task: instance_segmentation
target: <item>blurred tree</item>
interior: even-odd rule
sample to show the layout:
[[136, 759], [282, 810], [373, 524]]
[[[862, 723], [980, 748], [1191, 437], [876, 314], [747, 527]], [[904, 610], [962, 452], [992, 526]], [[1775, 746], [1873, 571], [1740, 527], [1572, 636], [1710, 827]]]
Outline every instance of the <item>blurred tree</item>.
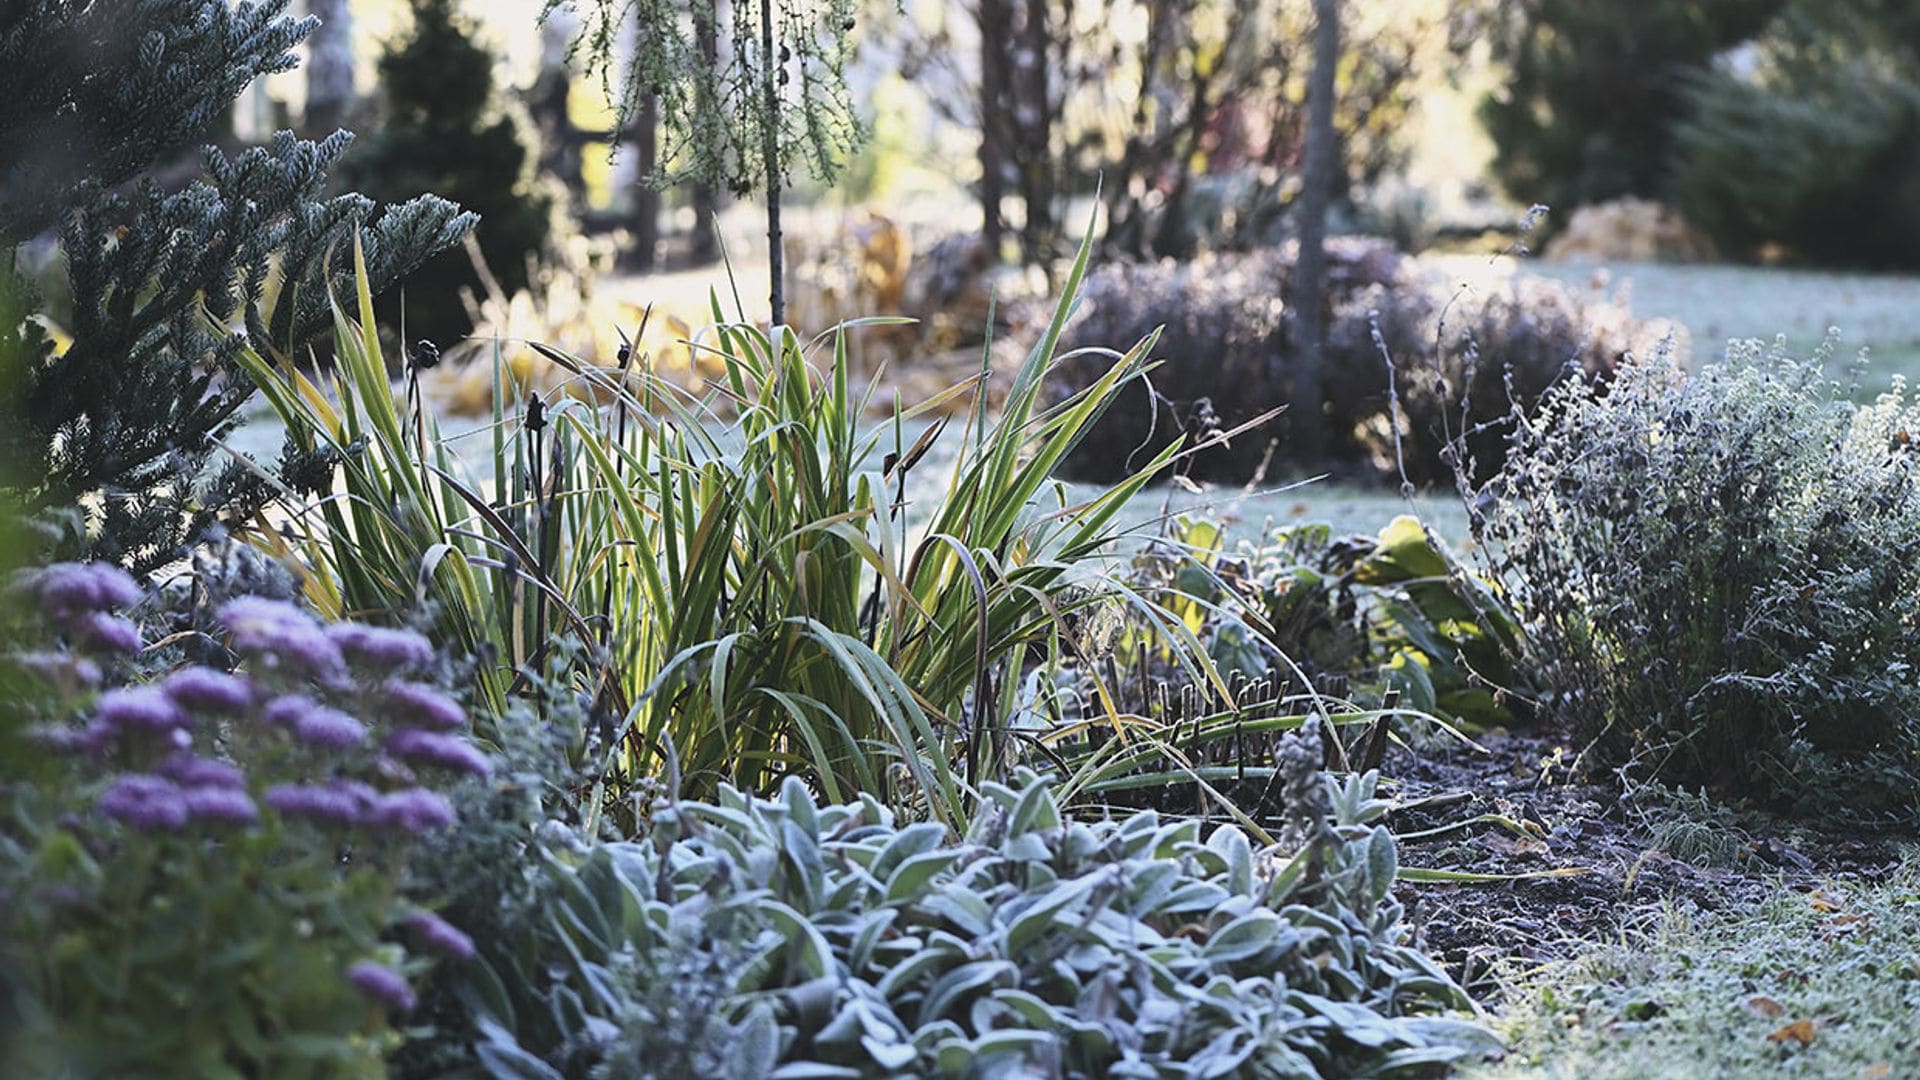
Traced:
[[[794, 165], [803, 164], [823, 182], [835, 179], [843, 159], [865, 137], [846, 88], [845, 74], [857, 0], [633, 0], [578, 0], [586, 25], [577, 45], [586, 49], [590, 66], [610, 85], [619, 66], [622, 128], [629, 127], [651, 99], [657, 103], [662, 140], [653, 174], [656, 185], [686, 180], [725, 186], [738, 196], [759, 190], [766, 198], [771, 311], [775, 324], [785, 321], [782, 195]], [[633, 45], [622, 68], [617, 43], [631, 18]], [[548, 13], [570, 0], [547, 0]]]
[[[965, 93], [934, 92], [931, 103], [949, 120], [980, 131], [980, 199], [990, 248], [1010, 202], [1021, 216], [1051, 227], [1059, 197], [1101, 178], [1109, 218], [1108, 249], [1133, 256], [1189, 256], [1199, 247], [1249, 247], [1278, 240], [1297, 187], [1304, 138], [1312, 17], [1311, 0], [1052, 0], [1043, 19], [1032, 16], [1032, 0], [980, 0], [957, 17], [918, 11], [897, 23], [892, 34], [908, 76], [967, 89]], [[1355, 185], [1369, 185], [1405, 158], [1401, 135], [1420, 67], [1468, 47], [1482, 1], [1376, 5], [1350, 13], [1335, 85], [1336, 203]], [[1020, 57], [1040, 57], [1047, 71], [1042, 80], [1026, 76], [1013, 63]], [[1045, 204], [1037, 217], [1026, 210], [1028, 195]], [[1029, 258], [1045, 247], [1027, 243]]]
[[1493, 55], [1508, 68], [1502, 88], [1482, 104], [1479, 115], [1496, 148], [1493, 173], [1509, 195], [1523, 203], [1544, 203], [1562, 211], [1623, 195], [1658, 196], [1663, 188], [1675, 124], [1686, 114], [1686, 83], [1723, 51], [1753, 38], [1785, 4], [1780, 0], [1501, 0], [1494, 20]]
[[1325, 453], [1323, 367], [1327, 216], [1333, 193], [1337, 150], [1334, 127], [1335, 80], [1340, 58], [1340, 13], [1338, 0], [1314, 0], [1313, 66], [1307, 97], [1308, 112], [1298, 226], [1298, 257], [1287, 308], [1295, 322], [1297, 347], [1300, 351], [1293, 400], [1288, 403], [1293, 427], [1290, 450], [1300, 463], [1317, 464]]
[[309, 137], [321, 138], [344, 126], [354, 101], [355, 62], [350, 0], [307, 0], [308, 11], [319, 23], [307, 42], [308, 54], [304, 126]]
[[[331, 322], [329, 291], [350, 287], [351, 260], [343, 252], [360, 233], [374, 285], [381, 288], [458, 240], [473, 219], [442, 199], [423, 197], [375, 216], [371, 202], [358, 194], [322, 198], [324, 179], [352, 140], [344, 131], [316, 144], [285, 133], [235, 159], [208, 148], [201, 180], [170, 196], [147, 177], [215, 126], [253, 78], [293, 67], [292, 51], [315, 23], [285, 18], [286, 0], [234, 6], [226, 0], [26, 0], [8, 4], [0, 36], [0, 466], [0, 515], [63, 521], [71, 556], [111, 559], [143, 574], [174, 561], [222, 515], [249, 519], [268, 497], [257, 464], [236, 462], [209, 480], [209, 461], [252, 387], [232, 362], [242, 347], [291, 349]], [[45, 325], [42, 295], [18, 272], [17, 243], [58, 224], [71, 315], [57, 333]], [[300, 490], [320, 463], [283, 458], [282, 480]]]
[[[412, 25], [406, 35], [390, 43], [379, 61], [382, 123], [362, 151], [342, 169], [342, 181], [383, 202], [398, 202], [432, 190], [481, 215], [475, 236], [490, 273], [508, 297], [529, 283], [529, 263], [549, 255], [554, 237], [564, 232], [555, 212], [558, 200], [550, 185], [537, 183], [535, 136], [523, 106], [494, 88], [495, 56], [477, 39], [478, 29], [460, 13], [458, 0], [412, 0]], [[473, 324], [459, 293], [464, 288], [479, 296], [486, 285], [466, 251], [451, 251], [435, 259], [411, 279], [403, 314], [408, 336], [442, 340], [466, 334]]]
[[1751, 257], [1772, 244], [1794, 257], [1829, 264], [1892, 268], [1920, 268], [1920, 7], [1894, 0], [1799, 0], [1780, 14], [1745, 53], [1742, 65], [1723, 63], [1689, 81], [1685, 91], [1686, 117], [1675, 126], [1670, 193], [1684, 214], [1730, 253]]

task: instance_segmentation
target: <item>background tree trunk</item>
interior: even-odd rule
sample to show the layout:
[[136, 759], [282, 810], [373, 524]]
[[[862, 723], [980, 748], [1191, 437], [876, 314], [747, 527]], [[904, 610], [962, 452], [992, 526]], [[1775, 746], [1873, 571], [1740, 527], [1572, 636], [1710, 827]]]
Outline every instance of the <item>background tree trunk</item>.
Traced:
[[308, 135], [319, 138], [345, 126], [354, 98], [355, 59], [352, 44], [352, 25], [349, 0], [308, 0], [307, 10], [321, 22], [307, 41], [309, 53], [306, 65], [306, 98], [303, 125]]
[[766, 181], [771, 322], [775, 327], [784, 324], [784, 270], [782, 245], [781, 204], [784, 179], [781, 167], [778, 125], [780, 104], [777, 80], [784, 69], [776, 51], [772, 20], [772, 8], [775, 0], [760, 0], [760, 22], [761, 72], [764, 115], [762, 122], [762, 151]]
[[[718, 201], [716, 189], [711, 183], [700, 181], [692, 185], [690, 195], [693, 213], [693, 231], [690, 240], [690, 258], [697, 265], [711, 264], [719, 259], [719, 246], [716, 232]], [[697, 47], [704, 63], [711, 71], [718, 63], [718, 37], [716, 23], [717, 13], [707, 17], [696, 16], [695, 25]]]
[[647, 94], [636, 117], [635, 129], [631, 134], [636, 155], [636, 177], [633, 189], [633, 205], [631, 221], [633, 244], [628, 262], [632, 269], [641, 272], [649, 272], [656, 268], [659, 239], [659, 219], [661, 204], [661, 192], [653, 183], [654, 173], [658, 165], [658, 98]]
[[1296, 361], [1293, 397], [1288, 410], [1294, 460], [1310, 467], [1324, 459], [1326, 444], [1323, 416], [1323, 361], [1326, 224], [1334, 183], [1335, 157], [1338, 151], [1333, 121], [1336, 70], [1340, 53], [1338, 0], [1315, 0], [1314, 61], [1308, 92], [1308, 110], [1298, 228], [1298, 255], [1291, 296]]
[[982, 172], [979, 193], [983, 215], [982, 238], [990, 257], [997, 263], [1004, 235], [1002, 208], [1005, 192], [1006, 143], [1007, 139], [1005, 109], [1008, 94], [1009, 44], [1011, 17], [1009, 0], [979, 0], [978, 17], [981, 51], [979, 160]]

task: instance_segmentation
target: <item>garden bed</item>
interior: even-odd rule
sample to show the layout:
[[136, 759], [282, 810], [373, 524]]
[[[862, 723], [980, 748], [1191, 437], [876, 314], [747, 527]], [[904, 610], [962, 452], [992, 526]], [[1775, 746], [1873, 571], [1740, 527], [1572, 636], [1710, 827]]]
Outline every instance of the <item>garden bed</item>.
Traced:
[[1390, 751], [1383, 768], [1403, 809], [1394, 812], [1389, 824], [1400, 837], [1497, 814], [1519, 825], [1518, 831], [1490, 821], [1434, 836], [1402, 839], [1402, 858], [1409, 866], [1492, 874], [1535, 875], [1495, 884], [1400, 885], [1399, 890], [1422, 945], [1484, 1003], [1499, 1008], [1499, 975], [1564, 960], [1675, 904], [1703, 912], [1736, 912], [1785, 887], [1809, 892], [1837, 878], [1873, 883], [1884, 881], [1901, 865], [1900, 838], [1892, 834], [1713, 808], [1703, 817], [1692, 799], [1654, 787], [1626, 788], [1616, 776], [1579, 776], [1573, 763], [1579, 747], [1552, 733], [1495, 733], [1478, 739], [1485, 754], [1457, 746]]

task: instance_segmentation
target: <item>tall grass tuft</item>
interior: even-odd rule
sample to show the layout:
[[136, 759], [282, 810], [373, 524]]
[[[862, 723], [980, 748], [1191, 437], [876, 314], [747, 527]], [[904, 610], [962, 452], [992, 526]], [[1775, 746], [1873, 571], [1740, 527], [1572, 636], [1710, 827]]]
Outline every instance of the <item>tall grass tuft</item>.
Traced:
[[[337, 454], [341, 475], [332, 493], [296, 509], [282, 531], [262, 533], [305, 564], [311, 598], [328, 614], [415, 613], [478, 658], [474, 694], [491, 710], [541, 682], [523, 674], [550, 670], [559, 640], [576, 641], [570, 684], [605, 716], [601, 798], [627, 795], [636, 781], [668, 778], [686, 798], [709, 798], [723, 783], [763, 793], [798, 775], [837, 802], [867, 791], [953, 824], [963, 821], [982, 781], [1006, 774], [1017, 711], [1034, 707], [1017, 689], [1033, 668], [1070, 662], [1087, 608], [1122, 603], [1139, 613], [1196, 683], [1221, 680], [1185, 622], [1127, 585], [1109, 558], [1120, 535], [1113, 518], [1124, 503], [1185, 450], [1171, 445], [1092, 499], [1071, 502], [1050, 475], [1127, 383], [1143, 374], [1152, 338], [1109, 360], [1105, 374], [1051, 404], [1041, 393], [1089, 253], [1082, 247], [1052, 321], [1015, 376], [999, 416], [986, 412], [987, 371], [866, 431], [861, 421], [874, 388], [850, 386], [847, 334], [883, 319], [855, 320], [805, 343], [790, 329], [726, 321], [715, 298], [712, 324], [691, 344], [717, 361], [725, 376], [699, 395], [651, 374], [644, 362], [614, 372], [544, 346], [540, 350], [596, 393], [512, 401], [496, 390], [489, 456], [465, 461], [428, 414], [395, 403], [362, 274], [357, 319], [336, 313], [338, 368], [325, 391], [282, 358], [249, 353], [244, 362], [298, 443]], [[909, 506], [909, 476], [945, 438], [953, 466], [928, 508]], [[959, 400], [971, 401], [963, 425], [934, 424], [909, 445], [908, 422]]]

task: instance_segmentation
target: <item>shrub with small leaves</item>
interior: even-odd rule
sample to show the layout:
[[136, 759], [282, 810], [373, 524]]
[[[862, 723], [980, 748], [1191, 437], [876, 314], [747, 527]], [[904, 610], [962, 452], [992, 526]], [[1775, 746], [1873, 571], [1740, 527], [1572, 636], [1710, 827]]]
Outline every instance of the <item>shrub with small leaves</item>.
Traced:
[[[1625, 309], [1549, 281], [1518, 280], [1498, 288], [1468, 291], [1420, 272], [1384, 243], [1348, 239], [1331, 246], [1323, 385], [1328, 442], [1326, 463], [1297, 461], [1290, 455], [1286, 414], [1194, 455], [1190, 475], [1236, 483], [1254, 476], [1265, 463], [1279, 475], [1327, 465], [1364, 477], [1407, 477], [1419, 484], [1452, 478], [1442, 450], [1463, 427], [1476, 429], [1465, 447], [1482, 479], [1500, 465], [1510, 399], [1531, 408], [1551, 385], [1572, 375], [1602, 382], [1630, 350], [1653, 343], [1659, 328], [1634, 322]], [[1094, 349], [1064, 364], [1053, 392], [1069, 392], [1104, 371], [1103, 351], [1164, 327], [1148, 358], [1158, 363], [1145, 382], [1128, 386], [1070, 457], [1064, 472], [1077, 478], [1110, 479], [1185, 434], [1191, 442], [1238, 427], [1294, 399], [1296, 345], [1284, 298], [1294, 269], [1287, 252], [1264, 252], [1172, 263], [1107, 266], [1090, 273], [1083, 289], [1083, 311], [1070, 326], [1062, 350]], [[1398, 381], [1389, 387], [1389, 357]]]
[[1857, 405], [1819, 367], [1832, 345], [1808, 364], [1750, 342], [1734, 346], [1728, 361], [1689, 376], [1664, 356], [1625, 367], [1605, 395], [1573, 382], [1551, 393], [1538, 419], [1519, 425], [1505, 470], [1475, 494], [1469, 516], [1492, 571], [1526, 621], [1534, 654], [1523, 662], [1553, 688], [1549, 707], [1583, 728], [1617, 759], [1642, 754], [1667, 780], [1712, 783], [1809, 810], [1912, 818], [1920, 808], [1920, 683], [1913, 675], [1920, 662], [1920, 486], [1914, 443], [1920, 412], [1900, 381], [1871, 405]]
[[[580, 948], [610, 955], [629, 943], [643, 987], [611, 1059], [615, 1076], [680, 1060], [711, 1076], [1289, 1076], [1417, 1075], [1493, 1046], [1484, 1028], [1436, 1013], [1468, 1005], [1460, 990], [1399, 936], [1394, 840], [1374, 822], [1384, 811], [1370, 775], [1321, 786], [1317, 750], [1304, 756], [1306, 781], [1332, 816], [1308, 809], [1297, 847], [1258, 849], [1241, 829], [1140, 813], [1123, 821], [1077, 822], [1063, 816], [1046, 781], [1024, 771], [1013, 786], [983, 784], [985, 802], [966, 838], [956, 844], [938, 823], [901, 824], [875, 799], [820, 808], [798, 780], [767, 801], [724, 788], [715, 804], [661, 802], [647, 842], [604, 845], [577, 856], [576, 903], [560, 928]], [[530, 1070], [502, 1044], [492, 1058], [497, 1076], [561, 1075]], [[659, 1004], [675, 1000], [707, 1010], [698, 1025]]]
[[475, 947], [465, 933], [408, 899], [408, 868], [423, 835], [455, 823], [446, 787], [463, 776], [488, 773], [491, 764], [442, 722], [456, 704], [408, 680], [433, 656], [417, 634], [342, 623], [325, 625], [286, 602], [244, 597], [224, 604], [217, 620], [240, 664], [235, 673], [191, 665], [145, 685], [120, 685], [142, 645], [140, 628], [119, 612], [142, 596], [130, 576], [104, 564], [58, 564], [16, 574], [8, 601], [42, 619], [47, 648], [3, 658], [38, 686], [31, 736], [61, 761], [49, 781], [0, 787], [0, 945], [6, 966], [23, 974], [24, 1025], [4, 1065], [25, 1075], [357, 1075], [374, 1071], [397, 1039], [390, 1022], [417, 1003], [409, 981], [439, 957], [465, 958]]

